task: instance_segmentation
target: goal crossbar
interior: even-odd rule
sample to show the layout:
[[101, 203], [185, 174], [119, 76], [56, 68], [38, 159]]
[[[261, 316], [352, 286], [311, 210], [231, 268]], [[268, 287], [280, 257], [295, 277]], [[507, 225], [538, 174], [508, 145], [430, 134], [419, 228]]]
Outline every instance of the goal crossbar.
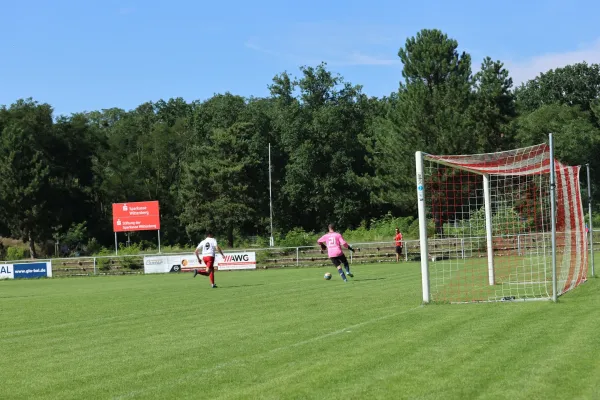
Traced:
[[450, 166], [454, 168], [483, 175], [486, 174], [502, 176], [518, 175], [529, 175], [549, 173], [551, 164], [549, 155], [550, 151], [549, 145], [545, 144], [541, 144], [513, 150], [504, 151], [495, 153], [484, 153], [469, 155], [434, 155], [421, 152], [424, 159], [437, 162], [442, 165]]

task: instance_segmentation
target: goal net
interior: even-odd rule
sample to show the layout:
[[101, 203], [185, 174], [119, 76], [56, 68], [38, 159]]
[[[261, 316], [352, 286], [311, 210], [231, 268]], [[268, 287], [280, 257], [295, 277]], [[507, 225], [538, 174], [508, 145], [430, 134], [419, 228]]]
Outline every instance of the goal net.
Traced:
[[[587, 244], [584, 217], [579, 184], [580, 166], [567, 166], [551, 159], [550, 147], [544, 144], [502, 152], [472, 155], [434, 155], [416, 152], [423, 296], [424, 302], [468, 302], [547, 299], [553, 298], [554, 284], [558, 296], [576, 287], [587, 279]], [[555, 236], [552, 240], [551, 172], [554, 165], [554, 190]], [[553, 241], [555, 245], [556, 275], [553, 274]]]

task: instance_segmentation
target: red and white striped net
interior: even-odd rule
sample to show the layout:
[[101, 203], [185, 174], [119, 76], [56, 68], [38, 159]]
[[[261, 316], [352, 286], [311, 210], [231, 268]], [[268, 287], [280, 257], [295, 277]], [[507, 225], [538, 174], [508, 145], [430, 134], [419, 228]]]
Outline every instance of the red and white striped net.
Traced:
[[[552, 294], [552, 259], [550, 207], [550, 153], [548, 145], [544, 144], [503, 152], [473, 155], [424, 155], [424, 175], [426, 208], [428, 223], [429, 276], [432, 301], [449, 302], [463, 302], [550, 298]], [[579, 183], [580, 166], [567, 166], [556, 161], [556, 212], [557, 278], [559, 295], [577, 286], [587, 279], [587, 239]], [[488, 261], [483, 180], [483, 174], [488, 174], [491, 205], [493, 267]]]

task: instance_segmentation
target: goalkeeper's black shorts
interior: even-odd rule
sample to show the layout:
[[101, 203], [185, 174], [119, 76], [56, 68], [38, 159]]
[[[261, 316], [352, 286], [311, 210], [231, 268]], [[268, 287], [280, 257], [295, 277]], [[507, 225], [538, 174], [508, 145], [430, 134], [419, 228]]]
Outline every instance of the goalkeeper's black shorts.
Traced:
[[343, 254], [339, 255], [341, 256], [334, 257], [330, 257], [330, 259], [334, 265], [335, 266], [337, 267], [342, 264], [345, 266], [348, 266], [348, 261], [345, 255]]

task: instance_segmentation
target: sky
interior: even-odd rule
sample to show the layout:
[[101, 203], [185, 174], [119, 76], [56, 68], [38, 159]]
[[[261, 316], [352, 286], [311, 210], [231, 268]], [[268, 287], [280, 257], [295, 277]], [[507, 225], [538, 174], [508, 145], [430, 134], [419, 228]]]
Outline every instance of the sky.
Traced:
[[485, 56], [504, 62], [516, 85], [551, 69], [578, 62], [600, 63], [600, 2], [596, 0], [506, 0], [499, 2], [460, 0], [403, 1], [399, 0], [312, 0], [198, 1], [34, 0], [23, 2], [0, 0], [0, 105], [9, 105], [22, 97], [53, 105], [56, 115], [118, 107], [129, 110], [145, 102], [180, 97], [188, 101], [208, 99], [216, 93], [229, 92], [247, 97], [269, 95], [268, 86], [275, 75], [285, 71], [298, 77], [302, 65], [315, 66], [324, 60], [330, 70], [343, 76], [345, 81], [362, 85], [366, 95], [381, 97], [397, 90], [403, 68], [397, 54], [407, 39], [423, 29], [439, 29], [458, 42], [459, 50], [471, 53], [475, 71]]

